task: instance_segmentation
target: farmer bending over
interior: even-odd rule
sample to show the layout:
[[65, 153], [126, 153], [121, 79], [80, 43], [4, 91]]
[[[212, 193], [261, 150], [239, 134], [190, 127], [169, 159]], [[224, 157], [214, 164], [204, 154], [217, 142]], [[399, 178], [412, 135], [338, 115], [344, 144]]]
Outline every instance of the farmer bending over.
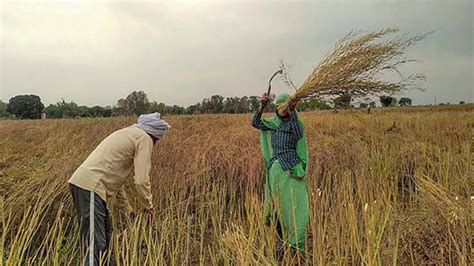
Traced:
[[[297, 100], [284, 93], [276, 98], [276, 115], [267, 119], [261, 119], [264, 108], [270, 100], [266, 93], [261, 98], [260, 110], [253, 117], [252, 126], [260, 130], [260, 139], [263, 158], [267, 173], [265, 185], [265, 223], [269, 225], [275, 223], [280, 238], [292, 249], [299, 261], [299, 254], [303, 251], [306, 227], [309, 220], [308, 197], [306, 174], [307, 161], [308, 155], [306, 138], [303, 125], [297, 115], [295, 108]], [[278, 106], [284, 103], [289, 99], [289, 106], [286, 110], [278, 111]]]
[[103, 140], [69, 179], [70, 189], [80, 225], [80, 241], [81, 255], [86, 257], [85, 264], [90, 265], [99, 265], [99, 260], [104, 257], [109, 245], [112, 228], [107, 203], [108, 199], [115, 195], [117, 204], [127, 215], [136, 216], [128, 200], [124, 187], [125, 180], [134, 168], [134, 181], [137, 191], [145, 200], [147, 204], [146, 210], [153, 215], [153, 204], [149, 174], [151, 167], [151, 158], [154, 144], [161, 138], [170, 127], [165, 121], [161, 119], [159, 113], [140, 115], [138, 123], [129, 127], [116, 131]]

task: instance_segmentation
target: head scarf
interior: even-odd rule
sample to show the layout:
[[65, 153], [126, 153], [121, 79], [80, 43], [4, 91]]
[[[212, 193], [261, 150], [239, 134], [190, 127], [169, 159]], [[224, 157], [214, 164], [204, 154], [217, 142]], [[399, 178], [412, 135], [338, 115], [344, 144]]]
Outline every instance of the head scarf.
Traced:
[[276, 99], [275, 106], [275, 112], [279, 117], [280, 115], [278, 111], [278, 107], [283, 104], [289, 99], [290, 95], [287, 93], [282, 93], [284, 94], [280, 94]]
[[289, 98], [291, 96], [287, 93], [282, 93], [284, 94], [280, 94], [276, 99], [276, 107], [277, 107], [282, 104], [286, 102]]
[[167, 129], [171, 128], [171, 126], [165, 121], [161, 119], [161, 114], [157, 112], [155, 113], [139, 115], [138, 122], [131, 127], [134, 127], [139, 128], [143, 130], [147, 133], [153, 136], [158, 139], [159, 139], [166, 133]]

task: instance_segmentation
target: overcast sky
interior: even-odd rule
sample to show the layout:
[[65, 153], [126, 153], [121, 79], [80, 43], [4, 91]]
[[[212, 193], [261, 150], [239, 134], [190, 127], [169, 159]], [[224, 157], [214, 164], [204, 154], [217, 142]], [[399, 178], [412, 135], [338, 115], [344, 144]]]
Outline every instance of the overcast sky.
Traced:
[[[411, 92], [404, 95], [413, 98], [415, 104], [433, 103], [435, 95], [438, 102], [473, 102], [473, 1], [415, 1], [334, 1], [288, 2], [282, 1], [226, 1], [204, 2], [198, 0], [177, 3], [167, 2], [113, 2], [61, 1], [48, 3], [16, 2], [1, 3], [1, 54], [0, 99], [5, 101], [18, 94], [38, 94], [46, 105], [63, 99], [83, 105], [112, 105], [133, 90], [144, 90], [151, 100], [172, 104], [189, 105], [216, 93], [225, 96], [259, 95], [265, 91], [269, 76], [276, 70], [281, 59], [291, 66], [290, 72], [296, 84], [300, 85], [336, 41], [351, 30], [371, 31], [389, 27], [398, 27], [402, 32], [413, 33], [435, 32], [409, 51], [409, 56], [424, 61], [401, 68], [402, 73], [424, 72], [427, 76], [426, 93]], [[280, 80], [274, 84], [275, 92], [289, 91]]]

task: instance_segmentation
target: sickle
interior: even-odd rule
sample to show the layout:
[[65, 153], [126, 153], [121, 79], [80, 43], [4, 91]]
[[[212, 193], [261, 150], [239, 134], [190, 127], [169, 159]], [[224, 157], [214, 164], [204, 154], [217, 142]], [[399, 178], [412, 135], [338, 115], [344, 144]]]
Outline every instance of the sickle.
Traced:
[[277, 71], [271, 76], [271, 77], [269, 81], [268, 91], [267, 92], [267, 96], [270, 97], [271, 87], [271, 83], [274, 77], [278, 74], [282, 74], [282, 69], [281, 69]]

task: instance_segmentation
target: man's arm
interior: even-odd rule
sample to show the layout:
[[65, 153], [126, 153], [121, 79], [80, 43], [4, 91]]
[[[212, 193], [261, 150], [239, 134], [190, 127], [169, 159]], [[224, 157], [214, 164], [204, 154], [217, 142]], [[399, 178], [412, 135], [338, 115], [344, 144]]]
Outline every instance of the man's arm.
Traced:
[[304, 131], [302, 127], [298, 121], [298, 117], [296, 112], [294, 112], [290, 114], [290, 117], [296, 139], [298, 140], [302, 139], [304, 135]]
[[136, 145], [136, 149], [134, 159], [134, 167], [135, 173], [134, 182], [137, 190], [140, 195], [144, 198], [147, 203], [147, 209], [152, 211], [153, 207], [153, 198], [151, 190], [151, 185], [149, 175], [151, 168], [151, 159], [153, 147], [153, 143], [149, 136], [144, 136], [139, 139]]
[[265, 94], [264, 94], [261, 99], [260, 106], [259, 110], [255, 113], [252, 122], [252, 126], [257, 129], [262, 130], [271, 130], [261, 121], [261, 117], [266, 105], [270, 101], [269, 97]]
[[266, 126], [265, 125], [261, 120], [262, 113], [259, 111], [255, 113], [252, 122], [252, 126], [257, 129], [262, 130], [271, 130]]
[[130, 204], [126, 193], [125, 191], [125, 187], [123, 186], [117, 191], [116, 196], [116, 203], [119, 208], [125, 212], [125, 214], [130, 215], [133, 211], [133, 209]]

